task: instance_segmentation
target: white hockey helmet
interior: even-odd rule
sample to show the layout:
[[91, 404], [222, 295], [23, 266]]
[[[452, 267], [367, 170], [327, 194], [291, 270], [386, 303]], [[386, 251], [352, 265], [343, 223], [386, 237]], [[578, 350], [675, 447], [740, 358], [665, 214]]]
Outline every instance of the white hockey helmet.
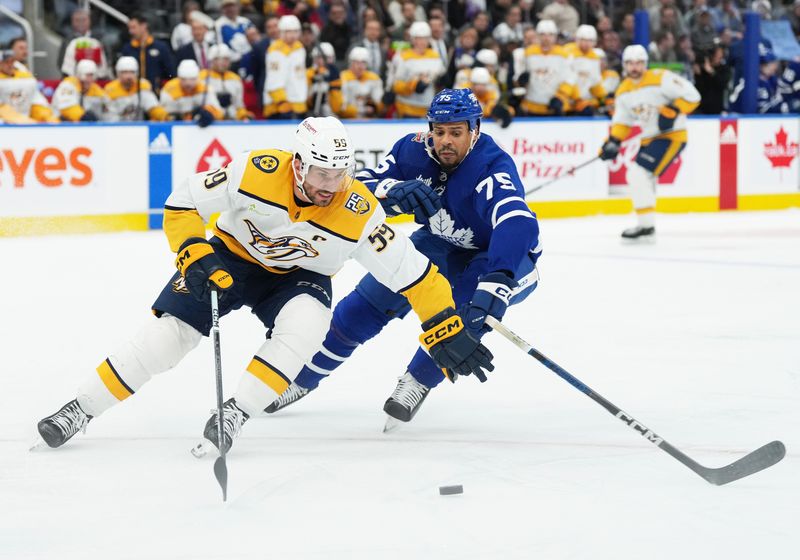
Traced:
[[138, 72], [139, 68], [138, 61], [134, 57], [130, 56], [121, 56], [117, 62], [115, 68], [116, 73], [118, 74], [122, 72]]
[[300, 159], [302, 166], [299, 174], [295, 169], [295, 179], [299, 188], [303, 191], [303, 186], [307, 176], [315, 167], [328, 170], [342, 170], [341, 175], [336, 174], [327, 176], [336, 178], [336, 184], [330, 184], [326, 190], [333, 191], [343, 191], [348, 189], [352, 183], [356, 164], [353, 145], [343, 124], [336, 117], [308, 117], [301, 122], [296, 129], [294, 141], [294, 157]]
[[368, 50], [364, 47], [354, 47], [349, 54], [348, 60], [351, 62], [357, 61], [360, 62], [369, 62], [369, 55]]
[[489, 65], [497, 67], [498, 63], [498, 58], [497, 54], [494, 50], [490, 49], [482, 49], [477, 52], [475, 57], [477, 61], [484, 65]]
[[607, 53], [601, 48], [598, 47], [593, 49], [594, 54], [597, 56], [601, 59], [607, 59]]
[[431, 29], [428, 23], [423, 21], [416, 21], [409, 27], [409, 38], [430, 38], [432, 35]]
[[208, 53], [208, 59], [212, 61], [219, 58], [231, 59], [233, 55], [232, 50], [226, 44], [222, 43], [221, 44], [217, 44], [210, 47]]
[[538, 22], [536, 29], [537, 34], [547, 34], [558, 35], [558, 29], [554, 20], [544, 19]]
[[470, 82], [474, 85], [488, 85], [491, 79], [489, 72], [486, 68], [482, 67], [476, 67], [471, 70], [470, 77]]
[[584, 24], [578, 27], [575, 36], [575, 40], [588, 40], [593, 42], [597, 42], [597, 32], [594, 26]]
[[195, 61], [190, 59], [185, 59], [180, 62], [177, 69], [177, 77], [180, 79], [194, 79], [198, 78], [199, 74], [199, 67]]
[[83, 79], [90, 75], [94, 75], [96, 78], [98, 69], [96, 64], [93, 60], [87, 59], [81, 59], [77, 64], [75, 70], [75, 76], [79, 79]]
[[335, 59], [335, 50], [333, 46], [328, 42], [323, 42], [314, 48], [312, 52], [312, 57], [321, 56], [327, 60], [331, 60]]
[[278, 27], [279, 31], [301, 31], [301, 25], [299, 19], [294, 15], [285, 15], [280, 18], [278, 23]]
[[648, 54], [646, 49], [641, 45], [633, 44], [626, 47], [623, 52], [622, 57], [622, 62], [624, 63], [630, 61], [644, 61], [646, 64], [648, 61]]

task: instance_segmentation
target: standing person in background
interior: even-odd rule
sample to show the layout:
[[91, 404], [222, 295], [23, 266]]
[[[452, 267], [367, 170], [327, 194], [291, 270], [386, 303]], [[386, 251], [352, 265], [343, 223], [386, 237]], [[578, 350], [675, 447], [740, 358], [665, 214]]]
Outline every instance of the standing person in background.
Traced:
[[347, 13], [344, 5], [340, 0], [332, 3], [329, 9], [327, 22], [320, 33], [319, 40], [331, 44], [335, 52], [335, 62], [339, 68], [343, 67], [345, 63], [349, 46], [354, 34], [347, 20]]
[[569, 0], [554, 0], [544, 8], [540, 15], [541, 20], [552, 20], [560, 31], [568, 37], [574, 37], [580, 22], [580, 17], [577, 10], [570, 4]]
[[725, 99], [732, 72], [731, 68], [726, 64], [723, 47], [717, 46], [709, 52], [700, 53], [698, 63], [693, 66], [695, 86], [700, 94], [701, 99], [697, 112], [701, 114], [721, 114], [725, 108]]
[[397, 111], [400, 117], [420, 117], [425, 116], [435, 93], [434, 84], [437, 79], [445, 73], [445, 67], [439, 55], [430, 48], [431, 28], [426, 22], [419, 21], [414, 23], [409, 30], [412, 48], [400, 51], [395, 55], [396, 71], [394, 75], [393, 89], [396, 94], [396, 101]]
[[117, 62], [115, 67], [117, 78], [106, 85], [104, 89], [108, 99], [108, 105], [107, 120], [112, 122], [149, 120], [154, 121], [166, 121], [169, 116], [166, 110], [160, 106], [157, 98], [149, 81], [144, 78], [136, 79], [139, 75], [139, 67], [135, 58], [128, 56], [123, 56]]
[[521, 103], [522, 110], [529, 116], [563, 115], [570, 107], [570, 101], [574, 95], [573, 77], [569, 67], [566, 50], [556, 43], [558, 32], [555, 22], [549, 20], [542, 20], [537, 24], [536, 31], [540, 42], [525, 49], [525, 69], [517, 78], [517, 85], [526, 88], [525, 96]]
[[591, 116], [597, 113], [600, 107], [604, 106], [607, 92], [603, 85], [600, 58], [594, 50], [597, 38], [596, 30], [590, 25], [580, 25], [576, 33], [576, 41], [565, 46], [566, 51], [569, 57], [570, 69], [574, 77], [575, 93], [575, 102], [571, 113], [575, 115]]
[[209, 90], [206, 83], [199, 80], [199, 68], [193, 60], [185, 60], [178, 65], [177, 77], [167, 82], [161, 92], [160, 97], [161, 104], [174, 120], [195, 121], [202, 128], [207, 127], [215, 121], [223, 118], [224, 113], [214, 92]]
[[306, 72], [306, 51], [299, 39], [301, 26], [296, 16], [289, 15], [280, 17], [279, 24], [280, 38], [269, 46], [267, 57], [267, 72], [263, 96], [263, 113], [265, 117], [273, 119], [295, 119], [307, 111], [308, 88]]
[[17, 69], [14, 53], [11, 49], [0, 49], [0, 122], [15, 124], [33, 124], [37, 122], [58, 123], [59, 120], [38, 88], [37, 80], [29, 71]]
[[242, 79], [235, 73], [230, 71], [232, 54], [229, 48], [225, 44], [213, 45], [209, 51], [210, 69], [200, 71], [199, 81], [205, 84], [216, 97], [223, 112], [222, 119], [248, 121], [256, 117], [245, 107], [243, 95], [244, 90]]
[[214, 35], [210, 32], [213, 28], [214, 24], [213, 20], [208, 16], [200, 12], [196, 11], [190, 15], [190, 41], [183, 46], [176, 50], [175, 57], [178, 64], [184, 60], [194, 60], [202, 70], [209, 68], [209, 50], [213, 43], [208, 39]]
[[150, 35], [148, 21], [142, 14], [137, 14], [130, 17], [127, 25], [131, 40], [121, 47], [120, 56], [132, 56], [138, 63], [140, 76], [148, 80], [156, 92], [160, 91], [161, 84], [174, 76], [175, 70], [173, 59], [168, 45]]
[[431, 17], [428, 22], [431, 29], [431, 35], [430, 46], [440, 57], [445, 67], [448, 67], [450, 56], [450, 50], [445, 35], [445, 22], [442, 18]]
[[[201, 9], [199, 3], [193, 0], [188, 0], [183, 3], [181, 11], [182, 15], [181, 20], [173, 29], [170, 39], [170, 45], [174, 53], [182, 47], [188, 44], [192, 41], [191, 23], [192, 19], [192, 13]], [[212, 26], [213, 28], [213, 19]]]
[[30, 72], [28, 66], [29, 47], [27, 39], [24, 37], [17, 37], [10, 42], [10, 48], [13, 54], [13, 57], [15, 61], [15, 66], [18, 70]]
[[61, 81], [55, 91], [52, 100], [52, 106], [59, 114], [62, 121], [83, 122], [90, 122], [103, 120], [106, 110], [108, 98], [103, 89], [96, 82], [98, 69], [94, 61], [85, 59], [78, 62], [75, 72], [75, 76], [69, 76]]
[[73, 31], [62, 43], [59, 53], [59, 65], [61, 72], [64, 76], [73, 76], [77, 62], [86, 59], [94, 61], [98, 68], [97, 79], [105, 79], [113, 77], [111, 71], [103, 44], [96, 38], [92, 37], [92, 32], [90, 26], [91, 21], [87, 11], [79, 9], [74, 11], [71, 18]]
[[641, 126], [641, 146], [635, 160], [627, 167], [627, 179], [638, 221], [637, 225], [622, 232], [623, 240], [632, 242], [653, 240], [655, 235], [656, 186], [658, 178], [678, 156], [687, 143], [686, 116], [700, 104], [700, 94], [689, 81], [667, 70], [649, 70], [647, 51], [641, 45], [630, 45], [623, 51], [623, 62], [626, 76], [615, 94], [615, 108], [610, 135], [602, 147], [600, 155], [602, 160], [614, 160], [618, 154], [622, 143], [628, 136], [632, 127], [636, 125]]
[[[91, 37], [91, 19], [88, 10], [81, 8], [75, 8], [70, 15], [70, 28], [64, 36], [59, 49], [57, 61], [58, 67], [61, 68], [63, 64], [66, 49], [72, 40], [79, 37]], [[74, 66], [69, 67], [74, 68]]]
[[341, 105], [340, 74], [335, 62], [335, 51], [331, 43], [323, 42], [312, 50], [312, 65], [307, 70], [309, 93], [308, 108], [311, 115], [323, 117], [330, 116], [339, 111]]
[[368, 70], [369, 53], [365, 47], [354, 47], [349, 54], [350, 67], [341, 73], [341, 92], [342, 102], [340, 107], [336, 111], [340, 118], [373, 118], [378, 116], [383, 110], [382, 100], [384, 88], [381, 78], [375, 73]]
[[366, 49], [368, 53], [367, 70], [376, 74], [383, 80], [386, 74], [387, 54], [381, 43], [381, 37], [384, 30], [381, 24], [378, 20], [370, 20], [365, 23], [363, 39], [354, 42], [352, 47], [362, 47]]
[[222, 0], [221, 5], [222, 14], [215, 22], [215, 30], [217, 38], [217, 42], [226, 44], [231, 50], [234, 58], [233, 62], [238, 63], [242, 55], [250, 51], [251, 47], [247, 40], [245, 32], [247, 28], [254, 25], [249, 19], [240, 15], [241, 8], [238, 0]]
[[258, 105], [259, 113], [263, 113], [263, 94], [266, 77], [266, 64], [267, 52], [272, 42], [280, 38], [280, 32], [278, 28], [279, 18], [274, 15], [270, 15], [265, 18], [264, 26], [265, 36], [260, 39], [253, 47], [252, 56], [253, 63], [252, 70], [253, 82], [256, 92], [259, 92], [258, 99]]

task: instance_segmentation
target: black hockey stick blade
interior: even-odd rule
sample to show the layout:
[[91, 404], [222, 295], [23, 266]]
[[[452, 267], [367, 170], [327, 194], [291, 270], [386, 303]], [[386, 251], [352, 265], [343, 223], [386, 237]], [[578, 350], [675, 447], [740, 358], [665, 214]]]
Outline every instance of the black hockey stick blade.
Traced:
[[775, 465], [785, 457], [786, 451], [785, 445], [780, 441], [775, 440], [769, 443], [728, 465], [720, 468], [711, 468], [701, 467], [696, 472], [711, 484], [721, 486], [748, 476]]
[[225, 455], [221, 455], [215, 460], [214, 467], [214, 472], [217, 480], [222, 490], [223, 498], [223, 502], [225, 502], [227, 498], [227, 489], [228, 473], [226, 463]]

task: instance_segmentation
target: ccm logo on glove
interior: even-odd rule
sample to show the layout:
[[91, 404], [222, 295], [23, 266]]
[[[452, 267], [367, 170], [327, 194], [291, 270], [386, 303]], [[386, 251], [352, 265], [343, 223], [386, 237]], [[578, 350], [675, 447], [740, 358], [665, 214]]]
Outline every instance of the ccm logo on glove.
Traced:
[[424, 346], [428, 349], [439, 341], [450, 337], [462, 330], [463, 326], [461, 319], [458, 315], [452, 315], [446, 322], [440, 323], [430, 330], [420, 335], [420, 340]]

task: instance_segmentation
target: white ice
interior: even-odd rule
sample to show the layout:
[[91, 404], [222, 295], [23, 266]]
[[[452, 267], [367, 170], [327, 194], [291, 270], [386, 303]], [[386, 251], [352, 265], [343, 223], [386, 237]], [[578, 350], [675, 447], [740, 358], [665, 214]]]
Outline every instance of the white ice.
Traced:
[[[229, 457], [229, 502], [223, 506], [210, 459], [199, 461], [190, 455], [214, 403], [213, 349], [207, 340], [175, 369], [90, 424], [88, 431], [57, 451], [28, 453], [37, 421], [74, 397], [74, 390], [112, 348], [149, 319], [149, 305], [173, 269], [171, 255], [161, 232], [1, 239], [0, 330], [3, 370], [0, 400], [0, 559], [207, 559], [270, 558], [305, 559], [706, 559], [800, 558], [800, 287], [800, 211], [658, 216], [658, 243], [646, 246], [621, 246], [618, 235], [630, 216], [542, 221], [541, 286], [528, 300], [508, 313], [506, 324], [590, 386], [706, 466], [721, 466], [776, 438], [786, 442], [788, 457], [772, 468], [724, 487], [713, 487], [629, 429], [596, 404], [495, 333], [485, 337], [498, 366], [486, 385], [468, 377], [435, 389], [414, 421], [395, 434], [382, 435], [382, 406], [415, 347], [418, 324], [411, 317], [391, 325], [310, 396], [285, 412], [249, 422]], [[265, 334], [255, 318], [243, 310], [222, 320], [223, 376], [228, 394]], [[343, 297], [363, 272], [353, 263], [334, 278], [337, 295]], [[438, 496], [438, 485], [464, 484], [463, 496]]]

